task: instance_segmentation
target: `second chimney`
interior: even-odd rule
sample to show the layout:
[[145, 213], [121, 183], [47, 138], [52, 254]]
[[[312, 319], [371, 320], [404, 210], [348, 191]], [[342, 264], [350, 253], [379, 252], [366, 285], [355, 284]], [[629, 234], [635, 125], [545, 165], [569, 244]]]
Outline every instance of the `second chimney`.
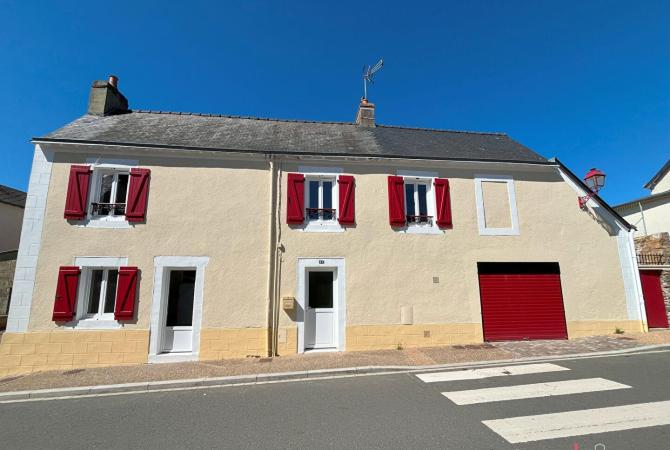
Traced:
[[362, 98], [359, 107], [356, 118], [356, 124], [361, 127], [366, 127], [370, 128], [375, 127], [375, 106], [373, 103], [369, 103], [366, 98]]
[[118, 89], [118, 78], [114, 75], [110, 75], [108, 81], [98, 80], [94, 81], [90, 93], [88, 107], [88, 114], [100, 116], [105, 116], [124, 113], [128, 111], [128, 102], [126, 98]]

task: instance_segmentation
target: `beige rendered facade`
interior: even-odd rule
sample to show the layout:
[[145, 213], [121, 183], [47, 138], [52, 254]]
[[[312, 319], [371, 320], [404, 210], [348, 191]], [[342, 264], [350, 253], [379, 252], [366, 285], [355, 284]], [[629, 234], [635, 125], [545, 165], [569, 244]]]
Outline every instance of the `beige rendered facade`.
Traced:
[[[44, 191], [42, 222], [33, 226], [38, 238], [27, 236], [25, 246], [37, 243], [38, 254], [34, 256], [34, 273], [22, 271], [23, 291], [0, 344], [0, 375], [41, 370], [151, 362], [151, 334], [156, 332], [157, 257], [205, 258], [198, 350], [190, 358], [211, 359], [269, 355], [275, 341], [277, 355], [301, 352], [301, 309], [283, 306], [282, 298], [300, 298], [300, 259], [335, 260], [347, 267], [339, 294], [345, 306], [341, 316], [343, 350], [362, 350], [481, 342], [483, 338], [477, 262], [558, 262], [560, 269], [563, 300], [569, 337], [646, 329], [630, 233], [593, 199], [586, 210], [579, 210], [575, 196], [584, 194], [557, 164], [538, 165], [496, 162], [393, 160], [382, 158], [293, 157], [286, 155], [251, 155], [103, 146], [83, 146], [39, 143], [35, 151]], [[139, 267], [140, 279], [135, 319], [100, 329], [57, 323], [51, 319], [59, 267], [76, 265], [78, 259], [90, 257], [126, 258], [128, 265]], [[124, 160], [152, 171], [146, 222], [124, 227], [104, 228], [69, 222], [62, 217], [71, 165], [101, 163]], [[313, 170], [355, 176], [356, 225], [330, 232], [299, 229], [286, 223], [287, 174]], [[387, 176], [412, 170], [449, 180], [453, 228], [431, 233], [411, 233], [392, 229], [388, 221]], [[517, 234], [481, 235], [478, 214], [484, 211], [486, 226], [510, 227], [510, 213], [518, 220]], [[483, 182], [483, 210], [478, 212], [476, 180], [493, 176], [509, 180], [515, 196], [511, 198], [502, 184]], [[43, 197], [32, 176], [29, 194]]]

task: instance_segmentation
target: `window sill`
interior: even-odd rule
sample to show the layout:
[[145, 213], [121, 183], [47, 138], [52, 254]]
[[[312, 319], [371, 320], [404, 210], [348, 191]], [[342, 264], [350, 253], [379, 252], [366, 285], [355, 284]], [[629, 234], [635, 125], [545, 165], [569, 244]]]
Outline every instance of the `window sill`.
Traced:
[[122, 324], [115, 320], [111, 319], [107, 320], [85, 319], [79, 319], [81, 320], [74, 321], [68, 324], [67, 326], [73, 329], [80, 329], [103, 330], [109, 330], [118, 329], [122, 328]]
[[424, 234], [441, 235], [445, 232], [438, 227], [432, 226], [409, 225], [405, 229], [401, 231], [406, 234]]
[[127, 229], [131, 228], [130, 223], [124, 218], [120, 219], [87, 219], [80, 221], [77, 225], [81, 227], [92, 228], [98, 228], [121, 229]]
[[311, 221], [313, 222], [308, 222], [299, 229], [306, 232], [344, 232], [345, 230], [339, 223], [335, 221], [331, 222], [325, 222]]

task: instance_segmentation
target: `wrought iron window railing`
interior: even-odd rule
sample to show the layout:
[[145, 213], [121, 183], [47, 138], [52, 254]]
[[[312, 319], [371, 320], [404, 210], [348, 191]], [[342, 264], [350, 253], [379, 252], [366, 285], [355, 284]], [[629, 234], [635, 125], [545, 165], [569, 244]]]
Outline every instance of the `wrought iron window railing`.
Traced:
[[107, 203], [91, 202], [91, 211], [92, 215], [97, 216], [106, 216], [111, 214], [118, 216], [125, 214], [126, 204], [124, 203]]
[[638, 253], [637, 255], [638, 265], [652, 265], [656, 266], [661, 265], [670, 265], [670, 255], [659, 253]]
[[433, 221], [433, 216], [425, 215], [406, 215], [406, 219], [408, 224], [427, 224], [432, 225]]
[[307, 216], [307, 220], [331, 220], [335, 219], [336, 210], [333, 208], [306, 208]]

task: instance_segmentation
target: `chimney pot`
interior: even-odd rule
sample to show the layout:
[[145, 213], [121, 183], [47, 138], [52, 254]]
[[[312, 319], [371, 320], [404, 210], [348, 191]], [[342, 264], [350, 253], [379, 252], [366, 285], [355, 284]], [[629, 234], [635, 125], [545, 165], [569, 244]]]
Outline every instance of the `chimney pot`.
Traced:
[[118, 77], [114, 75], [110, 75], [108, 79], [108, 83], [115, 88], [119, 89], [118, 88]]

